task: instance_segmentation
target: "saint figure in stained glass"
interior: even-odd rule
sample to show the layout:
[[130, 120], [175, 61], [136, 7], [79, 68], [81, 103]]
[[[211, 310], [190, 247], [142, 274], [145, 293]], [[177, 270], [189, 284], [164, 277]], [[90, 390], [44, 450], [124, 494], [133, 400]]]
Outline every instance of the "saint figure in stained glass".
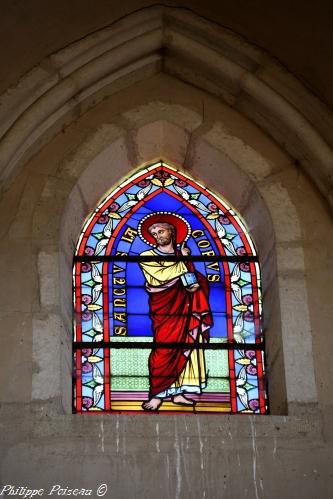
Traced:
[[[192, 405], [196, 402], [185, 394], [201, 394], [202, 389], [206, 387], [207, 379], [203, 349], [198, 346], [208, 340], [208, 334], [212, 319], [208, 298], [208, 284], [206, 278], [196, 270], [192, 262], [184, 262], [176, 257], [190, 255], [190, 249], [185, 246], [184, 236], [190, 229], [182, 217], [169, 214], [158, 213], [150, 215], [140, 224], [140, 233], [148, 244], [155, 245], [154, 249], [142, 252], [141, 257], [155, 257], [156, 260], [139, 262], [146, 280], [146, 289], [149, 294], [149, 309], [153, 327], [154, 341], [153, 348], [149, 357], [149, 373], [150, 389], [149, 400], [143, 403], [144, 410], [157, 410], [165, 398], [171, 397], [173, 403], [183, 405]], [[164, 261], [163, 257], [174, 257], [174, 259]]]
[[131, 176], [112, 189], [89, 216], [83, 226], [74, 258], [73, 274], [75, 317], [73, 346], [75, 358], [74, 410], [78, 412], [128, 412], [157, 411], [167, 413], [267, 413], [264, 371], [264, 339], [261, 325], [262, 305], [259, 259], [249, 231], [241, 217], [224, 199], [179, 169], [160, 161], [134, 172]]

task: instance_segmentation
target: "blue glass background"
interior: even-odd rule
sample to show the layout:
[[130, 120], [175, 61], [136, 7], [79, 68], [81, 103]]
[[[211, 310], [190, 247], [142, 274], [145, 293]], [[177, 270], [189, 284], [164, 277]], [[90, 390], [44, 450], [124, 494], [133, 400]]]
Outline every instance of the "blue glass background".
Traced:
[[[114, 255], [120, 251], [136, 256], [147, 250], [152, 248], [140, 239], [137, 235], [131, 244], [121, 239], [128, 226], [136, 230], [139, 223], [145, 215], [160, 211], [166, 211], [174, 213], [178, 213], [188, 221], [193, 231], [198, 229], [204, 231], [204, 236], [195, 239], [191, 236], [186, 245], [191, 249], [191, 255], [201, 255], [203, 251], [213, 249], [215, 255], [219, 254], [214, 240], [200, 219], [194, 215], [192, 211], [181, 202], [165, 192], [160, 192], [133, 213], [121, 229], [114, 243], [111, 254]], [[120, 266], [126, 269], [126, 309], [118, 310], [127, 312], [127, 336], [153, 336], [149, 315], [148, 294], [144, 287], [145, 281], [143, 274], [137, 262], [114, 262]], [[210, 295], [209, 300], [214, 321], [214, 325], [211, 329], [211, 337], [227, 337], [226, 305], [223, 272], [223, 266], [219, 263], [221, 282], [209, 282]], [[109, 289], [110, 313], [112, 308], [113, 277], [123, 277], [123, 273], [112, 274], [113, 263], [109, 263]], [[205, 262], [195, 262], [195, 268], [205, 276], [209, 273], [214, 274], [219, 273], [207, 268]], [[207, 239], [210, 243], [210, 247], [200, 250], [197, 244], [201, 239]], [[110, 335], [113, 330], [113, 319], [110, 315]], [[117, 325], [121, 324], [116, 320]]]

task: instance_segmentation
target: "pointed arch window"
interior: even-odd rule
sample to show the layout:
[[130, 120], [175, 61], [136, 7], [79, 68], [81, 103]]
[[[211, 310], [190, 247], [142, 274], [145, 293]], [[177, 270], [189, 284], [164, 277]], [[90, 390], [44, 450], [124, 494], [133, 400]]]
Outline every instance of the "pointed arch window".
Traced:
[[240, 215], [222, 198], [181, 170], [161, 161], [135, 172], [105, 197], [84, 224], [75, 252], [73, 270], [74, 304], [75, 315], [73, 349], [75, 366], [73, 403], [75, 412], [138, 412], [155, 410], [160, 412], [231, 413], [267, 413], [264, 367], [264, 342], [261, 326], [262, 307], [260, 269], [254, 243]]

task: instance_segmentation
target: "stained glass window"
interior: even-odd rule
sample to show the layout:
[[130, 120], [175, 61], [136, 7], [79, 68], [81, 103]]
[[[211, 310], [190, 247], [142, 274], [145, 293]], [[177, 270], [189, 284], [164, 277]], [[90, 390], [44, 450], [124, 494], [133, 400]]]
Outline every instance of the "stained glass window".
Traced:
[[130, 413], [156, 411], [166, 413], [267, 413], [264, 367], [264, 340], [261, 327], [262, 306], [260, 269], [254, 243], [240, 215], [221, 197], [179, 169], [160, 161], [133, 174], [109, 193], [87, 219], [81, 232], [74, 257], [73, 280], [75, 320], [74, 327], [74, 411], [79, 413], [118, 412]]

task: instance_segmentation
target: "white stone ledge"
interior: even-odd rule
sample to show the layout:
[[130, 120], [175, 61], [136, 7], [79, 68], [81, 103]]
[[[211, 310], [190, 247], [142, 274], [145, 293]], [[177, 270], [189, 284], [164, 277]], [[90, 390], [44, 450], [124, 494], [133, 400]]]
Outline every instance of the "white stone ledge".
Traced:
[[[286, 450], [294, 449], [294, 440], [298, 441], [304, 451], [309, 451], [308, 444], [316, 438], [316, 445], [323, 442], [323, 422], [317, 406], [313, 404], [294, 404], [301, 409], [301, 414], [284, 415], [272, 415], [266, 416], [242, 414], [202, 414], [192, 417], [188, 414], [180, 414], [171, 417], [164, 413], [145, 415], [131, 414], [101, 414], [94, 416], [59, 413], [59, 405], [52, 400], [46, 402], [42, 401], [31, 404], [21, 404], [5, 403], [0, 406], [2, 421], [11, 418], [15, 421], [14, 430], [19, 426], [20, 422], [29, 420], [32, 412], [36, 416], [32, 422], [33, 437], [43, 437], [43, 446], [46, 439], [54, 439], [50, 448], [58, 441], [63, 445], [69, 439], [81, 440], [83, 447], [88, 444], [82, 437], [88, 430], [92, 445], [96, 449], [96, 443], [101, 436], [101, 421], [103, 421], [105, 435], [110, 446], [109, 455], [115, 450], [114, 442], [119, 436], [116, 421], [121, 419], [121, 439], [125, 435], [129, 440], [133, 440], [142, 452], [156, 451], [156, 424], [160, 425], [161, 441], [165, 447], [163, 452], [174, 447], [175, 429], [175, 417], [179, 431], [179, 438], [184, 439], [191, 439], [188, 443], [194, 453], [198, 453], [199, 435], [203, 437], [207, 452], [212, 452], [212, 445], [220, 452], [230, 447], [231, 452], [235, 451], [235, 437], [241, 438], [245, 449], [250, 443], [251, 449], [254, 430], [258, 439], [283, 444]], [[147, 433], [147, 426], [152, 430]], [[224, 438], [223, 448], [221, 439]], [[67, 449], [64, 454], [68, 453]]]

